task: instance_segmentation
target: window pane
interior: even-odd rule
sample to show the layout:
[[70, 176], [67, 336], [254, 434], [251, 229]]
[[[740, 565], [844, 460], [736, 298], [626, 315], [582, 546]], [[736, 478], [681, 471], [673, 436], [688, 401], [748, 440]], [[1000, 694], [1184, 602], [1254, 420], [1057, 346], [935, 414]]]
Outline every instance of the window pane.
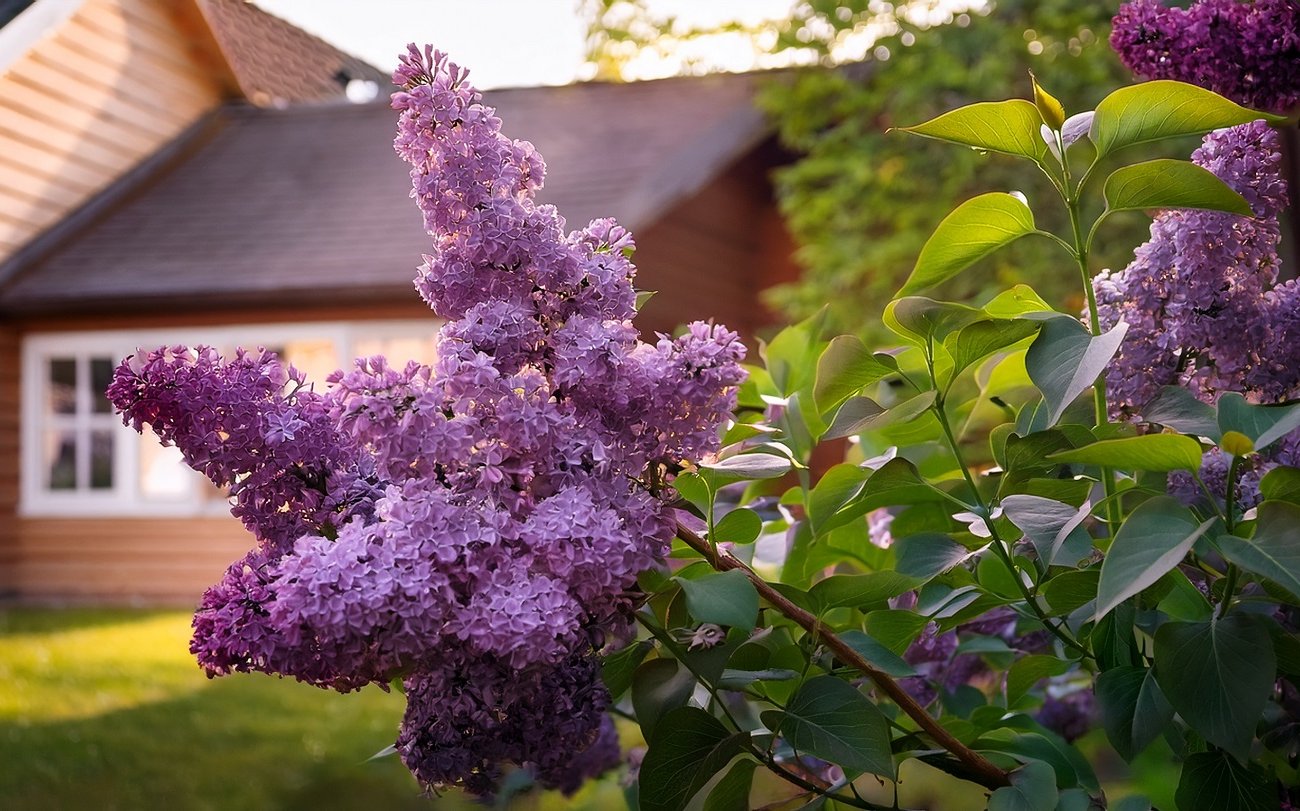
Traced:
[[113, 455], [114, 449], [113, 432], [101, 430], [91, 431], [90, 485], [91, 489], [110, 489], [113, 485]]
[[307, 380], [313, 382], [322, 390], [325, 379], [339, 367], [339, 361], [333, 341], [327, 339], [313, 340], [289, 341], [279, 353], [282, 361], [292, 365], [305, 374]]
[[71, 358], [55, 358], [50, 361], [49, 372], [49, 403], [48, 412], [57, 414], [74, 414], [76, 409], [76, 360]]
[[112, 360], [108, 358], [92, 358], [90, 362], [92, 391], [91, 395], [92, 409], [94, 413], [111, 413], [111, 405], [105, 392], [112, 381], [114, 365]]
[[49, 490], [76, 490], [76, 437], [74, 431], [53, 431], [46, 434], [44, 446], [45, 450], [45, 468], [48, 475], [47, 482]]

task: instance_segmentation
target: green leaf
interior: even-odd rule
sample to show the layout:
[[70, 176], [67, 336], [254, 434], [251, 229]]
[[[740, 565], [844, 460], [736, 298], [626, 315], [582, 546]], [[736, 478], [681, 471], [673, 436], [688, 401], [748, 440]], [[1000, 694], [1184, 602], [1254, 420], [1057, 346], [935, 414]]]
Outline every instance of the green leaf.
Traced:
[[[885, 325], [897, 334], [912, 343], [923, 347], [934, 341], [941, 341], [948, 335], [966, 325], [980, 319], [982, 315], [980, 311], [963, 304], [939, 301], [920, 296], [908, 296], [889, 302], [882, 317]], [[881, 355], [877, 352], [876, 357], [884, 362]]]
[[760, 345], [760, 354], [766, 362], [768, 371], [774, 384], [783, 396], [789, 396], [809, 382], [816, 368], [816, 361], [824, 345], [821, 338], [826, 316], [826, 308], [799, 323], [781, 330], [769, 343]]
[[897, 372], [880, 362], [858, 337], [844, 334], [833, 339], [818, 359], [814, 392], [814, 400], [819, 410], [825, 412], [866, 386]]
[[1031, 313], [1052, 312], [1053, 308], [1032, 288], [1024, 284], [1017, 284], [1000, 293], [981, 308], [988, 316], [997, 319], [1012, 319]]
[[1209, 751], [1193, 754], [1185, 761], [1175, 795], [1178, 811], [1276, 811], [1278, 806], [1275, 783], [1263, 769], [1254, 763], [1244, 766], [1222, 752]]
[[1108, 177], [1103, 190], [1109, 212], [1130, 210], [1171, 209], [1193, 209], [1219, 211], [1249, 217], [1254, 214], [1246, 200], [1211, 172], [1188, 161], [1168, 159], [1159, 159], [1122, 167]]
[[895, 775], [888, 722], [878, 708], [847, 682], [832, 676], [817, 676], [805, 682], [786, 706], [785, 711], [769, 710], [761, 714], [762, 721], [770, 729], [780, 729], [781, 734], [800, 754], [811, 755], [839, 765], [847, 772], [865, 772], [891, 778]]
[[1189, 435], [1207, 437], [1217, 442], [1220, 435], [1215, 409], [1211, 406], [1199, 400], [1186, 389], [1180, 386], [1164, 386], [1156, 397], [1141, 410], [1144, 421], [1162, 425]]
[[1199, 442], [1184, 434], [1167, 434], [1161, 433], [1099, 441], [1082, 447], [1055, 453], [1048, 457], [1051, 461], [1075, 464], [1085, 464], [1143, 471], [1164, 472], [1176, 470], [1199, 470], [1202, 460], [1203, 451]]
[[1030, 378], [1042, 393], [1049, 410], [1047, 427], [1055, 425], [1068, 405], [1083, 392], [1092, 386], [1117, 351], [1127, 329], [1127, 324], [1121, 322], [1105, 334], [1094, 337], [1073, 317], [1056, 317], [1048, 320], [1027, 352], [1025, 362]]
[[695, 690], [696, 680], [693, 674], [673, 659], [657, 658], [644, 663], [635, 672], [632, 682], [632, 703], [636, 717], [646, 739], [651, 739], [660, 720], [670, 712], [685, 705]]
[[1032, 495], [1013, 494], [1005, 497], [1001, 504], [1007, 516], [1025, 535], [1034, 547], [1040, 559], [1049, 565], [1053, 565], [1066, 540], [1091, 514], [1091, 505], [1086, 503], [1079, 508], [1055, 500]]
[[954, 376], [971, 365], [993, 353], [1006, 348], [1036, 333], [1041, 328], [1041, 321], [1018, 319], [1009, 320], [996, 319], [979, 321], [967, 325], [945, 339], [944, 345], [952, 358], [954, 367], [952, 372]]
[[1054, 811], [1058, 801], [1058, 793], [1056, 785], [1056, 773], [1052, 766], [1044, 762], [1035, 760], [1028, 762], [1010, 774], [1011, 786], [997, 789], [989, 798], [988, 811]]
[[634, 307], [637, 312], [640, 312], [643, 308], [657, 293], [657, 291], [637, 291], [636, 294]]
[[873, 665], [894, 678], [905, 678], [917, 675], [917, 671], [896, 653], [869, 635], [856, 629], [850, 629], [840, 634], [841, 639], [851, 648]]
[[854, 607], [879, 603], [903, 593], [919, 585], [919, 580], [897, 571], [879, 571], [863, 574], [834, 575], [817, 582], [809, 592], [814, 602], [827, 610], [844, 607]]
[[1214, 518], [1201, 523], [1189, 509], [1172, 497], [1157, 496], [1140, 504], [1119, 529], [1103, 562], [1098, 589], [1096, 619], [1101, 619], [1121, 602], [1145, 589], [1180, 563], [1199, 537], [1214, 524]]
[[694, 579], [676, 578], [684, 592], [688, 611], [697, 621], [739, 628], [747, 631], [753, 628], [756, 621], [759, 605], [758, 595], [753, 585], [744, 573], [734, 570]]
[[713, 788], [704, 802], [702, 811], [749, 811], [750, 807], [749, 799], [754, 771], [758, 764], [752, 759], [746, 758], [737, 760], [718, 783]]
[[1006, 684], [1007, 706], [1012, 707], [1036, 684], [1043, 679], [1063, 674], [1069, 670], [1071, 663], [1054, 656], [1038, 654], [1026, 656], [1013, 663], [1008, 671]]
[[1243, 761], [1247, 758], [1255, 729], [1271, 693], [1276, 676], [1276, 661], [1273, 643], [1268, 630], [1251, 615], [1230, 614], [1222, 619], [1196, 623], [1174, 622], [1163, 624], [1155, 633], [1154, 657], [1157, 679], [1169, 702], [1195, 732]]
[[864, 625], [866, 632], [892, 652], [901, 656], [929, 622], [928, 618], [914, 612], [900, 609], [890, 609], [870, 612], [865, 618]]
[[1036, 227], [1032, 211], [1018, 197], [1002, 192], [993, 192], [980, 195], [963, 203], [943, 219], [923, 247], [911, 274], [897, 295], [910, 295], [950, 279], [976, 262], [1021, 237], [1034, 232]]
[[1222, 432], [1236, 431], [1244, 435], [1254, 443], [1255, 450], [1263, 450], [1268, 446], [1300, 426], [1300, 402], [1274, 405], [1257, 405], [1248, 403], [1242, 395], [1236, 392], [1226, 392], [1217, 400], [1218, 425]]
[[1033, 104], [1022, 98], [996, 102], [985, 102], [968, 105], [945, 113], [920, 125], [899, 129], [921, 136], [980, 149], [1039, 161], [1046, 152], [1046, 146], [1040, 136], [1041, 117]]
[[829, 427], [823, 435], [823, 439], [835, 439], [853, 435], [878, 426], [874, 423], [878, 418], [882, 424], [886, 421], [886, 409], [868, 397], [854, 396], [844, 401], [837, 411]]
[[716, 686], [723, 689], [740, 690], [758, 681], [787, 681], [799, 678], [801, 673], [793, 670], [781, 668], [770, 668], [762, 670], [746, 670], [724, 669], [716, 682]]
[[879, 507], [926, 503], [944, 500], [943, 494], [932, 487], [921, 478], [914, 465], [906, 459], [896, 458], [887, 462], [871, 475], [861, 492], [851, 502], [829, 519], [823, 521], [820, 531], [825, 532], [848, 523]]
[[896, 555], [895, 571], [910, 577], [923, 581], [927, 581], [940, 574], [953, 568], [973, 555], [972, 551], [950, 539], [947, 535], [936, 533], [922, 533], [895, 540], [894, 548]]
[[1250, 572], [1273, 581], [1295, 596], [1300, 596], [1300, 506], [1280, 501], [1266, 501], [1259, 505], [1255, 532], [1251, 541], [1232, 535], [1223, 535], [1215, 540], [1226, 558]]
[[790, 459], [772, 454], [757, 453], [743, 453], [714, 462], [700, 465], [700, 469], [711, 473], [715, 481], [729, 479], [764, 479], [779, 478], [789, 471], [792, 465]]
[[638, 641], [610, 655], [603, 657], [602, 668], [602, 679], [610, 693], [611, 698], [617, 699], [631, 686], [635, 672], [653, 646], [650, 642]]
[[1122, 88], [1111, 93], [1096, 108], [1089, 137], [1097, 148], [1098, 157], [1131, 145], [1185, 135], [1200, 135], [1215, 129], [1247, 123], [1262, 118], [1275, 123], [1284, 120], [1280, 117], [1249, 110], [1197, 86], [1174, 81], [1160, 80]]
[[1069, 614], [1096, 598], [1099, 579], [1099, 569], [1094, 568], [1085, 570], [1062, 573], [1050, 579], [1042, 589], [1041, 593], [1055, 614]]
[[1065, 122], [1066, 116], [1063, 106], [1059, 101], [1040, 86], [1031, 71], [1030, 76], [1033, 90], [1035, 106], [1039, 113], [1044, 124], [1054, 131], [1059, 131]]
[[1152, 671], [1142, 667], [1122, 666], [1105, 671], [1098, 676], [1095, 686], [1095, 694], [1101, 710], [1103, 728], [1114, 749], [1127, 762], [1131, 761], [1164, 732], [1173, 717], [1174, 711], [1161, 690]]
[[715, 523], [713, 542], [728, 542], [738, 544], [747, 544], [755, 540], [761, 532], [762, 526], [762, 520], [758, 514], [747, 508], [738, 508], [732, 510]]
[[1294, 504], [1300, 504], [1300, 468], [1283, 466], [1279, 466], [1268, 472], [1261, 480], [1259, 486], [1260, 494], [1262, 499], [1284, 501]]
[[815, 533], [828, 519], [853, 499], [862, 489], [872, 472], [852, 463], [841, 463], [830, 468], [817, 483], [810, 493], [808, 499], [808, 517]]
[[640, 769], [638, 798], [641, 811], [680, 811], [707, 782], [739, 752], [741, 736], [732, 733], [717, 719], [703, 710], [692, 707], [681, 707], [665, 715], [653, 736]]

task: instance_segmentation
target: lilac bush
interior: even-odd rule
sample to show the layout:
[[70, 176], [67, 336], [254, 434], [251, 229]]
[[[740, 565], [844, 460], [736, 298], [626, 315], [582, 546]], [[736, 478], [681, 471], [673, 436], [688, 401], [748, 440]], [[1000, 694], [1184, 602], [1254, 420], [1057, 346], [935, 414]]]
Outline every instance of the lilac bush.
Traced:
[[208, 590], [195, 617], [192, 649], [209, 675], [261, 670], [344, 691], [400, 679], [409, 704], [396, 747], [424, 786], [460, 785], [476, 793], [490, 793], [504, 763], [527, 764], [544, 784], [569, 789], [617, 761], [617, 743], [603, 714], [610, 700], [599, 678], [598, 654], [628, 639], [632, 611], [641, 599], [635, 576], [664, 559], [675, 524], [662, 494], [664, 469], [717, 450], [721, 423], [734, 404], [744, 349], [734, 332], [708, 324], [692, 324], [681, 337], [642, 343], [634, 326], [633, 237], [610, 219], [568, 233], [556, 208], [535, 202], [546, 168], [532, 145], [501, 135], [501, 123], [460, 69], [440, 53], [411, 47], [394, 74], [393, 106], [401, 114], [394, 148], [411, 166], [412, 192], [433, 242], [415, 284], [441, 319], [436, 365], [395, 368], [383, 356], [360, 359], [319, 394], [269, 352], [241, 352], [223, 361], [212, 348], [167, 347], [127, 360], [117, 370], [109, 395], [126, 422], [180, 448], [188, 462], [231, 493], [234, 512], [257, 538], [257, 547]]

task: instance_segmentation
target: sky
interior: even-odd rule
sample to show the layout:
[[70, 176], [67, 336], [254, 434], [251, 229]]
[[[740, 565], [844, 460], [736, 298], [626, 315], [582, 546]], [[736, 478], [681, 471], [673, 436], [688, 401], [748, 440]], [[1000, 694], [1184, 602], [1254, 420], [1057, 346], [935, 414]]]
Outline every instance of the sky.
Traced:
[[[254, 0], [258, 6], [383, 69], [391, 69], [408, 42], [429, 43], [449, 54], [452, 60], [470, 69], [473, 82], [481, 88], [567, 83], [581, 77], [585, 30], [576, 12], [578, 0], [340, 0]], [[791, 6], [791, 0], [651, 0], [655, 9], [682, 15], [701, 23], [740, 16], [750, 18], [779, 16]]]

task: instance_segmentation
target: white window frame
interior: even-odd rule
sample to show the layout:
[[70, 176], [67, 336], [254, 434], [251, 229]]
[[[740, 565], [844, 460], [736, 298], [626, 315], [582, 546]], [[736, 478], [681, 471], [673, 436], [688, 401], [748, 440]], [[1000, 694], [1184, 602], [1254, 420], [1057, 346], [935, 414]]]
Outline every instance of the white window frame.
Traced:
[[[118, 414], [98, 415], [91, 412], [91, 392], [79, 385], [75, 415], [49, 415], [49, 362], [56, 358], [76, 358], [79, 370], [89, 373], [88, 358], [109, 356], [115, 364], [128, 355], [166, 345], [210, 345], [225, 351], [231, 347], [278, 346], [296, 341], [327, 340], [334, 344], [337, 368], [350, 369], [357, 342], [377, 335], [384, 340], [426, 338], [432, 343], [440, 322], [432, 318], [420, 320], [385, 320], [285, 323], [39, 333], [25, 335], [22, 346], [19, 516], [30, 517], [176, 517], [214, 515], [228, 511], [225, 500], [206, 497], [197, 485], [190, 495], [169, 499], [144, 496], [139, 485], [141, 442], [157, 442], [151, 433], [139, 438], [131, 428], [123, 426]], [[90, 427], [113, 423], [113, 487], [104, 489], [56, 490], [48, 488], [48, 471], [42, 443], [47, 427], [61, 423]], [[308, 380], [322, 391], [325, 380]], [[389, 358], [396, 365], [404, 365], [406, 358]]]

